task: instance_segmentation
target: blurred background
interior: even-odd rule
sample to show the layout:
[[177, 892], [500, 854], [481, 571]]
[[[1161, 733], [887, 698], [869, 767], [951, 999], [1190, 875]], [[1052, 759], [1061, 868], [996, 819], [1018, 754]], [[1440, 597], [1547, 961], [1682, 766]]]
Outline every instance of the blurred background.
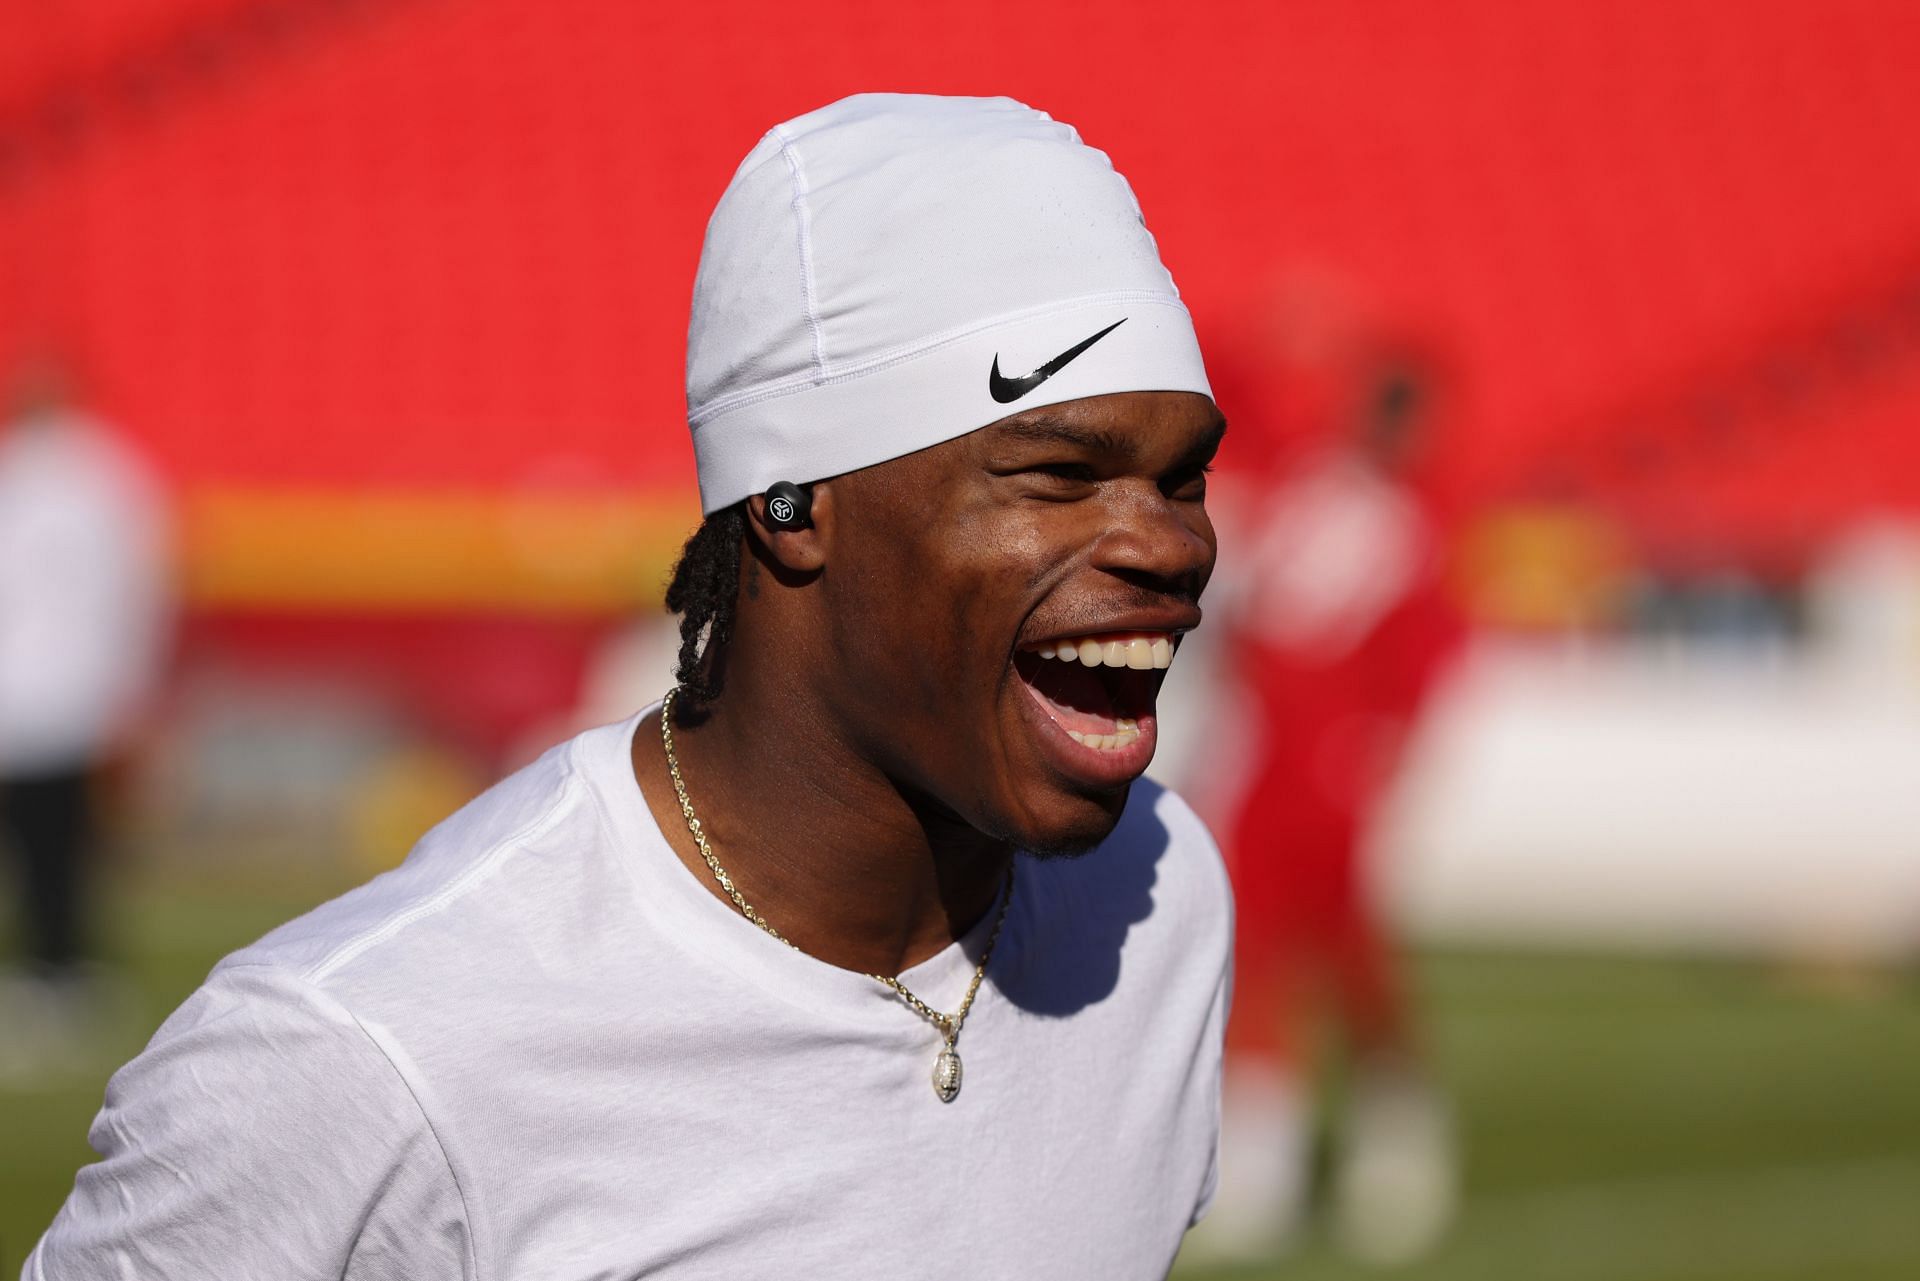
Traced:
[[1222, 837], [1243, 905], [1222, 1205], [1182, 1261], [1187, 1276], [1852, 1280], [1920, 1271], [1920, 8], [1899, 0], [1356, 3], [653, 6], [577, 0], [0, 0], [0, 831], [11, 911], [0, 933], [0, 1275], [16, 1268], [69, 1189], [105, 1080], [226, 950], [395, 862], [432, 822], [575, 728], [625, 715], [666, 688], [663, 577], [698, 516], [681, 387], [685, 315], [706, 213], [766, 126], [857, 90], [1011, 94], [1073, 123], [1129, 176], [1196, 319], [1231, 432], [1214, 494], [1225, 543], [1209, 619], [1173, 668], [1159, 774], [1193, 795]]

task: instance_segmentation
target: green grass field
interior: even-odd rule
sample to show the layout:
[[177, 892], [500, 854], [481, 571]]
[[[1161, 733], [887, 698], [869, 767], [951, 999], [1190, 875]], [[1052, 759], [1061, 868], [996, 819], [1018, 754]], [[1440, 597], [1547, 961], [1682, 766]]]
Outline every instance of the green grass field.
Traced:
[[[1725, 963], [1435, 953], [1417, 959], [1432, 1041], [1458, 1110], [1467, 1160], [1465, 1212], [1447, 1245], [1431, 1259], [1389, 1275], [1441, 1281], [1909, 1281], [1920, 1277], [1920, 997], [1910, 976], [1797, 972]], [[220, 955], [326, 895], [328, 885], [192, 884], [121, 878], [113, 902], [117, 961], [131, 983], [129, 1029], [96, 1065], [57, 1078], [0, 1083], [0, 1279], [16, 1276], [27, 1248], [62, 1202], [76, 1167], [90, 1158], [84, 1135], [115, 1057], [128, 1055]], [[1183, 1278], [1332, 1280], [1382, 1274], [1342, 1260], [1311, 1237], [1296, 1255], [1254, 1267], [1183, 1271]]]

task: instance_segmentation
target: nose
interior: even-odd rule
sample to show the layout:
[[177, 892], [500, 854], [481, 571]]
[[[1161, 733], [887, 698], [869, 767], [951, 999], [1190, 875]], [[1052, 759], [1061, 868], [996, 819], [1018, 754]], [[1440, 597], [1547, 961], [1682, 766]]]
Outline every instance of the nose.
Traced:
[[1173, 501], [1149, 483], [1111, 503], [1109, 524], [1093, 548], [1096, 567], [1138, 580], [1151, 580], [1151, 585], [1197, 597], [1212, 570], [1216, 553], [1216, 537], [1203, 503]]

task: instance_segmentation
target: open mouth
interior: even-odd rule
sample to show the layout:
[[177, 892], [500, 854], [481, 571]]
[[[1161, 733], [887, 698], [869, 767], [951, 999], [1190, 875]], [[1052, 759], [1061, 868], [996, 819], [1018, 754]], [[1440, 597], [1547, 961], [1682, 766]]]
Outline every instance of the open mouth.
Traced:
[[1015, 671], [1042, 712], [1076, 744], [1096, 752], [1134, 755], [1129, 749], [1151, 745], [1152, 722], [1158, 690], [1175, 648], [1174, 636], [1166, 632], [1130, 632], [1062, 638], [1019, 650], [1014, 657]]

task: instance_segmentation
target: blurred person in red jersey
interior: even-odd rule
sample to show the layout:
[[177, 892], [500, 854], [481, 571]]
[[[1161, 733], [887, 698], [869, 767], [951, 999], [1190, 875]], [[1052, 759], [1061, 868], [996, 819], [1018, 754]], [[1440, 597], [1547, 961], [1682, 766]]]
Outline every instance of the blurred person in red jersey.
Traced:
[[1338, 1107], [1328, 1195], [1335, 1236], [1349, 1252], [1382, 1262], [1403, 1261], [1429, 1249], [1451, 1217], [1455, 1182], [1450, 1125], [1425, 1071], [1392, 940], [1371, 896], [1367, 855], [1373, 822], [1427, 698], [1457, 647], [1463, 630], [1446, 594], [1439, 522], [1425, 488], [1425, 466], [1444, 387], [1437, 362], [1416, 346], [1329, 324], [1330, 333], [1291, 334], [1269, 376], [1284, 390], [1267, 398], [1270, 457], [1242, 475], [1228, 514], [1241, 554], [1222, 574], [1231, 622], [1228, 663], [1254, 720], [1251, 760], [1225, 831], [1240, 913], [1235, 1010], [1229, 1035], [1228, 1112], [1215, 1246], [1244, 1255], [1286, 1248], [1321, 1191], [1313, 1186], [1314, 1084], [1330, 1061], [1345, 1065], [1343, 1088], [1325, 1093]]
[[69, 1038], [87, 986], [90, 865], [99, 827], [95, 803], [102, 769], [117, 755], [154, 686], [169, 629], [168, 528], [162, 491], [141, 459], [109, 426], [71, 404], [64, 374], [55, 363], [35, 359], [17, 374], [6, 421], [0, 425], [0, 838], [16, 866], [27, 966], [5, 984], [6, 1017], [14, 1030], [5, 1068], [55, 1055]]

